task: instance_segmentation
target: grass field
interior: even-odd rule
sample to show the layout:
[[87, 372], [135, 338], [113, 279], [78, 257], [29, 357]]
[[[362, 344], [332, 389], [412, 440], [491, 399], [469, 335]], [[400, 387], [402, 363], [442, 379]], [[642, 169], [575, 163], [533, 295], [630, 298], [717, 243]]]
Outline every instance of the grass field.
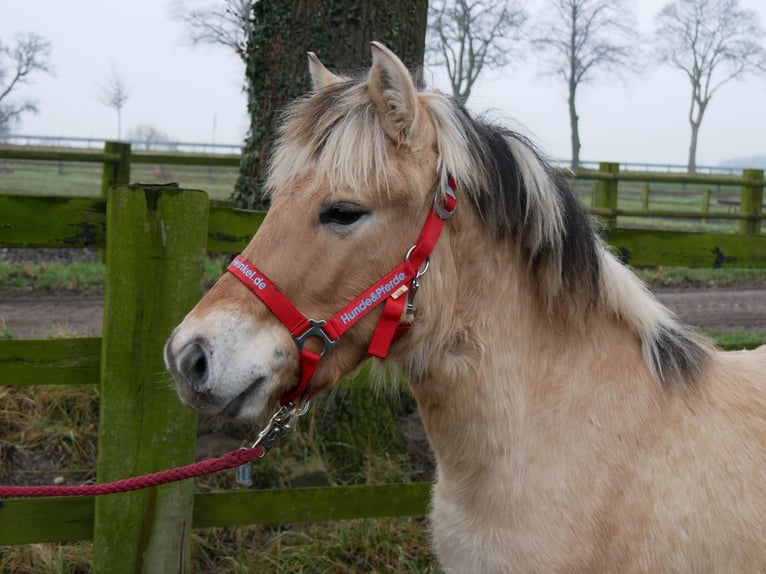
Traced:
[[[618, 226], [628, 228], [664, 229], [686, 231], [701, 231], [725, 233], [736, 232], [738, 228], [738, 221], [715, 219], [716, 214], [731, 214], [739, 212], [741, 188], [737, 186], [713, 186], [690, 184], [662, 183], [647, 183], [628, 181], [619, 183], [618, 198], [618, 208], [624, 210], [681, 211], [698, 212], [701, 218], [682, 219], [676, 218], [622, 216], [618, 217]], [[578, 180], [575, 187], [578, 196], [585, 205], [591, 206], [595, 182], [584, 180]], [[708, 199], [707, 206], [707, 213], [703, 213], [706, 194]]]
[[[0, 194], [17, 194], [95, 197], [100, 194], [102, 171], [102, 164], [81, 162], [61, 162], [26, 160], [8, 160], [0, 159]], [[205, 190], [212, 199], [223, 201], [231, 197], [238, 174], [238, 169], [233, 167], [180, 166], [141, 164], [132, 164], [131, 169], [130, 181], [148, 184], [158, 184], [175, 182], [184, 188]]]

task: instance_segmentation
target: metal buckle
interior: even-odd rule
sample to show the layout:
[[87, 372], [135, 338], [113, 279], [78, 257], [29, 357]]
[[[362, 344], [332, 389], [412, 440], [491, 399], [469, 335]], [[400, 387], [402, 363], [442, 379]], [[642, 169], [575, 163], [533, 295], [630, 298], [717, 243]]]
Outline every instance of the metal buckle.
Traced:
[[307, 319], [310, 324], [310, 326], [305, 332], [298, 336], [293, 336], [294, 339], [299, 349], [302, 350], [306, 339], [313, 337], [317, 337], [323, 342], [324, 347], [319, 354], [320, 358], [324, 358], [327, 353], [334, 347], [338, 340], [331, 339], [324, 330], [323, 327], [327, 322], [323, 320], [319, 320]]

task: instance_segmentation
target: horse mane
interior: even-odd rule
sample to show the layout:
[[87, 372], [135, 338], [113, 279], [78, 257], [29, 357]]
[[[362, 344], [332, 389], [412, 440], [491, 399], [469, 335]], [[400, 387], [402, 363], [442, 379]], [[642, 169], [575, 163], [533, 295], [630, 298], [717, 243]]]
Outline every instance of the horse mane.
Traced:
[[[547, 311], [577, 319], [599, 308], [627, 324], [640, 338], [646, 364], [659, 382], [694, 382], [713, 348], [697, 334], [680, 324], [672, 313], [657, 301], [641, 281], [609, 252], [588, 212], [578, 201], [570, 181], [551, 167], [524, 135], [474, 118], [452, 99], [437, 93], [419, 92], [419, 100], [432, 125], [431, 140], [414, 128], [404, 145], [416, 150], [421, 145], [432, 145], [435, 138], [438, 155], [437, 174], [443, 190], [450, 175], [458, 182], [459, 190], [470, 198], [492, 237], [518, 249]], [[399, 153], [402, 145], [392, 146], [380, 123], [379, 114], [368, 94], [366, 81], [345, 79], [300, 99], [286, 110], [265, 184], [269, 193], [291, 184], [303, 174], [296, 166], [314, 170], [317, 179], [352, 189], [368, 189], [372, 183], [382, 193], [390, 179], [391, 153]]]

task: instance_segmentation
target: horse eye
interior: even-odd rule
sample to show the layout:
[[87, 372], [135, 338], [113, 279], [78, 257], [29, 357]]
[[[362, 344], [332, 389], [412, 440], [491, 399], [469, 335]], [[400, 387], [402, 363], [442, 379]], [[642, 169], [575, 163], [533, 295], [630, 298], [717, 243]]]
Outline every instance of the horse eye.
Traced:
[[367, 213], [357, 205], [349, 203], [336, 203], [328, 206], [321, 211], [319, 218], [321, 224], [334, 224], [346, 226], [356, 222]]

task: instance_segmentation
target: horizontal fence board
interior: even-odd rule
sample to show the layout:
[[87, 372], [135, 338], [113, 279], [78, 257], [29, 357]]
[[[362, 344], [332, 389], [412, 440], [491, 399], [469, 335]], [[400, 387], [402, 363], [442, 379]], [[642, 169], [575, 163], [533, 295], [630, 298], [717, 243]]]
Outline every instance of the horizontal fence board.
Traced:
[[92, 539], [93, 532], [95, 497], [63, 497], [16, 499], [2, 501], [0, 505], [0, 546], [5, 545], [50, 542], [69, 542]]
[[589, 209], [591, 214], [603, 217], [613, 217], [617, 216], [628, 217], [679, 219], [687, 219], [698, 220], [702, 219], [711, 220], [759, 221], [764, 218], [762, 217], [737, 213], [716, 212], [686, 211], [675, 211], [655, 209], [651, 210], [594, 208]]
[[695, 233], [672, 231], [637, 229], [613, 229], [605, 232], [607, 241], [626, 262], [633, 266], [674, 266], [712, 268], [766, 268], [766, 236], [747, 236], [736, 234]]
[[71, 197], [37, 197], [14, 195], [0, 195], [0, 247], [69, 247], [102, 246], [105, 241], [105, 221], [106, 203], [103, 199]]
[[[202, 528], [218, 526], [248, 525], [401, 516], [420, 516], [428, 513], [432, 483], [428, 482], [418, 483], [242, 491], [198, 494], [194, 496], [193, 528]], [[5, 500], [0, 507], [0, 545], [85, 540], [92, 539], [95, 496]]]
[[223, 493], [199, 494], [195, 496], [193, 526], [197, 528], [219, 526], [334, 520], [415, 515], [425, 515], [428, 511], [432, 484], [428, 482], [405, 484], [367, 485], [244, 491]]
[[30, 149], [14, 148], [12, 149], [0, 149], [0, 159], [7, 159], [39, 161], [72, 162], [106, 163], [119, 161], [121, 155], [114, 153], [105, 153], [102, 151], [76, 151], [54, 150]]
[[0, 341], [0, 384], [5, 386], [28, 385], [60, 385], [97, 384], [99, 380], [99, 374], [101, 347], [101, 338], [74, 338], [76, 339], [22, 340], [14, 340]]
[[265, 212], [260, 212], [212, 206], [209, 211], [208, 230], [208, 251], [214, 252], [239, 253], [245, 248], [265, 217]]
[[[103, 246], [105, 234], [105, 201], [95, 198], [38, 197], [10, 195], [0, 195], [0, 247], [60, 247]], [[627, 251], [629, 263], [636, 266], [741, 267], [766, 268], [766, 236], [745, 236], [738, 234], [722, 234], [619, 228], [607, 232], [607, 240], [619, 250]], [[212, 252], [237, 253], [244, 249], [263, 220], [265, 213], [221, 207], [210, 207], [207, 249]], [[743, 215], [731, 214], [726, 219], [742, 219]], [[710, 220], [718, 215], [708, 214]], [[621, 215], [627, 211], [618, 210]]]
[[241, 160], [241, 156], [237, 155], [214, 155], [192, 154], [168, 153], [133, 152], [130, 157], [130, 162], [137, 164], [170, 165], [197, 166], [222, 167], [234, 167], [239, 168]]
[[[590, 181], [625, 181], [670, 184], [741, 186], [744, 178], [736, 176], [713, 174], [697, 174], [643, 171], [621, 171], [613, 173], [596, 170], [579, 169], [575, 171], [577, 180]], [[757, 185], [762, 184], [762, 180], [754, 180], [753, 184]], [[567, 175], [569, 170], [559, 170], [562, 174]]]

